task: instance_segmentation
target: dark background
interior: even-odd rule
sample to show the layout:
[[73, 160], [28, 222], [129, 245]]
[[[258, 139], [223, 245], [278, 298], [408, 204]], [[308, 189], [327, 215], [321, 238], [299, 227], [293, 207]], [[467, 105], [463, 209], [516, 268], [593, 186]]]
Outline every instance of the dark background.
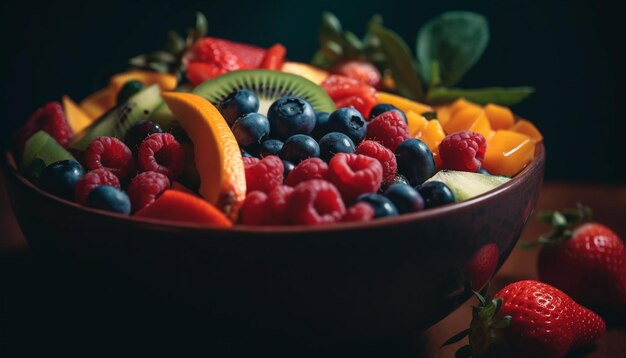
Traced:
[[2, 37], [0, 62], [2, 97], [0, 124], [4, 138], [37, 108], [47, 102], [68, 94], [77, 101], [105, 84], [110, 74], [124, 69], [125, 61], [132, 56], [161, 48], [167, 29], [182, 30], [193, 24], [195, 10], [201, 10], [209, 20], [209, 35], [268, 46], [278, 41], [287, 46], [289, 59], [308, 62], [317, 47], [317, 26], [322, 10], [330, 10], [340, 18], [345, 27], [361, 35], [370, 16], [375, 13], [383, 14], [386, 25], [399, 33], [412, 48], [420, 24], [443, 11], [454, 9], [472, 10], [485, 15], [490, 21], [491, 41], [483, 58], [460, 83], [465, 87], [500, 85], [533, 85], [537, 91], [530, 99], [514, 108], [516, 112], [534, 122], [545, 135], [548, 157], [547, 179], [590, 182], [626, 182], [626, 171], [623, 158], [626, 153], [622, 140], [625, 130], [618, 102], [623, 92], [617, 88], [623, 73], [623, 20], [620, 12], [597, 1], [449, 1], [415, 1], [408, 3], [391, 0], [380, 1], [364, 0], [358, 2], [281, 0], [268, 2], [212, 1], [110, 1], [2, 3], [0, 24]]

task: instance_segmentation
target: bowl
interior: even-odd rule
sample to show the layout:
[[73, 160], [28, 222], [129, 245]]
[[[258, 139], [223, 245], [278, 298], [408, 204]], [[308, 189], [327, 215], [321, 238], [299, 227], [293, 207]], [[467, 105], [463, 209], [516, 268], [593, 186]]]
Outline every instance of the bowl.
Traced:
[[9, 196], [18, 222], [30, 247], [36, 255], [52, 262], [74, 262], [77, 272], [100, 272], [84, 282], [92, 281], [94, 277], [118, 277], [145, 291], [151, 299], [166, 298], [164, 307], [181, 304], [193, 310], [193, 317], [202, 317], [203, 326], [215, 326], [218, 332], [230, 326], [240, 340], [251, 336], [283, 342], [361, 342], [403, 336], [413, 331], [426, 329], [446, 316], [469, 298], [473, 289], [480, 289], [502, 264], [514, 247], [536, 203], [544, 175], [545, 155], [543, 144], [538, 144], [534, 160], [509, 182], [487, 193], [466, 201], [416, 213], [362, 223], [345, 223], [314, 227], [239, 227], [229, 230], [132, 218], [80, 206], [42, 191], [18, 173], [12, 153], [6, 152], [3, 164]]

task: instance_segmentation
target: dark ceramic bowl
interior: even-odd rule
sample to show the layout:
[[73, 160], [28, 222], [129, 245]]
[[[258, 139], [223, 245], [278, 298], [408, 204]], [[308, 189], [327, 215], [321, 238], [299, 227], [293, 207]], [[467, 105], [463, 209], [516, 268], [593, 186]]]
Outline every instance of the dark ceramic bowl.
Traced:
[[73, 259], [84, 267], [96, 268], [101, 272], [114, 272], [155, 293], [155, 297], [166, 297], [202, 311], [207, 324], [228, 324], [243, 336], [248, 332], [285, 341], [360, 341], [402, 335], [417, 329], [425, 329], [442, 319], [470, 297], [472, 288], [480, 289], [505, 260], [516, 243], [535, 205], [543, 178], [545, 159], [544, 146], [538, 145], [535, 160], [509, 182], [488, 193], [464, 202], [416, 213], [362, 223], [346, 223], [315, 227], [236, 227], [231, 230], [221, 230], [195, 225], [172, 224], [150, 220], [140, 220], [83, 207], [45, 193], [17, 173], [12, 155], [6, 154], [4, 165], [8, 190], [16, 217], [32, 250], [43, 257]]

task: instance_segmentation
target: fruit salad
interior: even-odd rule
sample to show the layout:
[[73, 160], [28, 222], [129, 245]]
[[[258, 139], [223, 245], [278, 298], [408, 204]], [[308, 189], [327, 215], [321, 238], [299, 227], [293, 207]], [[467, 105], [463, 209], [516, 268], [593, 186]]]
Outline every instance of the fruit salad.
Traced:
[[[130, 59], [130, 70], [112, 76], [108, 85], [77, 103], [68, 96], [37, 109], [17, 133], [15, 149], [21, 173], [44, 191], [84, 206], [135, 217], [229, 228], [235, 225], [312, 225], [369, 220], [412, 213], [473, 198], [506, 183], [532, 161], [542, 136], [532, 123], [515, 115], [507, 105], [523, 98], [519, 89], [492, 89], [465, 90], [450, 88], [450, 67], [435, 61], [428, 86], [423, 85], [423, 75], [402, 61], [413, 60], [401, 38], [374, 19], [363, 41], [342, 30], [336, 18], [324, 13], [320, 30], [320, 49], [311, 63], [288, 61], [286, 48], [279, 43], [267, 48], [206, 36], [206, 19], [199, 13], [196, 27], [189, 30], [187, 39], [174, 36], [167, 50]], [[419, 42], [426, 38], [431, 47], [443, 45], [428, 37], [428, 22], [420, 32]], [[445, 28], [450, 19], [444, 16], [430, 21]]]

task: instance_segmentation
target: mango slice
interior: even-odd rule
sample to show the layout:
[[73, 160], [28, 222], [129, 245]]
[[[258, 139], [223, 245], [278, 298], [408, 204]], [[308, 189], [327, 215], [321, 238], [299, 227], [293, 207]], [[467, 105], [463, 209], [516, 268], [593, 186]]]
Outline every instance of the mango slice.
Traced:
[[444, 127], [445, 132], [449, 134], [464, 130], [468, 130], [482, 134], [488, 140], [492, 135], [492, 129], [483, 109], [479, 107], [472, 106], [468, 106], [462, 109], [461, 109], [454, 113]]
[[385, 92], [378, 92], [378, 96], [377, 99], [378, 103], [385, 103], [393, 105], [404, 112], [412, 111], [418, 114], [422, 114], [426, 112], [432, 112], [433, 108], [430, 106], [393, 94]]
[[289, 73], [301, 76], [319, 85], [329, 76], [329, 73], [326, 71], [305, 63], [295, 62], [286, 62], [282, 65], [281, 72]]
[[428, 120], [420, 114], [412, 111], [408, 111], [404, 114], [406, 114], [408, 125], [409, 133], [411, 137], [415, 137], [418, 133], [420, 131], [428, 124]]
[[485, 113], [490, 123], [491, 127], [495, 130], [504, 129], [508, 129], [514, 124], [515, 120], [513, 113], [509, 108], [505, 107], [496, 104], [488, 103], [484, 108]]
[[117, 92], [114, 92], [107, 87], [106, 87], [91, 94], [80, 102], [80, 108], [92, 118], [97, 118], [101, 116], [116, 105], [116, 100]]
[[64, 95], [62, 98], [62, 103], [65, 114], [69, 125], [74, 133], [78, 133], [90, 125], [94, 120], [96, 118], [91, 116], [87, 113], [75, 102], [68, 96]]
[[437, 106], [434, 108], [437, 114], [437, 118], [443, 127], [444, 126], [445, 126], [449, 120], [451, 116], [451, 107], [447, 105], [443, 105], [441, 106]]
[[450, 104], [449, 107], [450, 115], [452, 115], [457, 112], [461, 110], [469, 107], [476, 108], [480, 108], [480, 106], [479, 105], [469, 101], [464, 98], [459, 98]]
[[422, 128], [415, 136], [417, 138], [423, 141], [429, 148], [433, 154], [433, 158], [434, 158], [437, 169], [441, 168], [441, 162], [438, 150], [439, 145], [446, 135], [442, 126], [439, 120], [434, 119], [429, 121], [428, 121], [427, 125]]
[[543, 136], [532, 122], [522, 119], [518, 121], [512, 126], [509, 130], [523, 134], [529, 136], [535, 143], [539, 143], [543, 140]]
[[511, 177], [515, 175], [523, 169], [526, 165], [532, 161], [535, 151], [535, 144], [529, 136], [509, 130], [497, 130], [487, 144], [487, 150], [483, 164], [483, 167], [493, 175], [503, 175]]

